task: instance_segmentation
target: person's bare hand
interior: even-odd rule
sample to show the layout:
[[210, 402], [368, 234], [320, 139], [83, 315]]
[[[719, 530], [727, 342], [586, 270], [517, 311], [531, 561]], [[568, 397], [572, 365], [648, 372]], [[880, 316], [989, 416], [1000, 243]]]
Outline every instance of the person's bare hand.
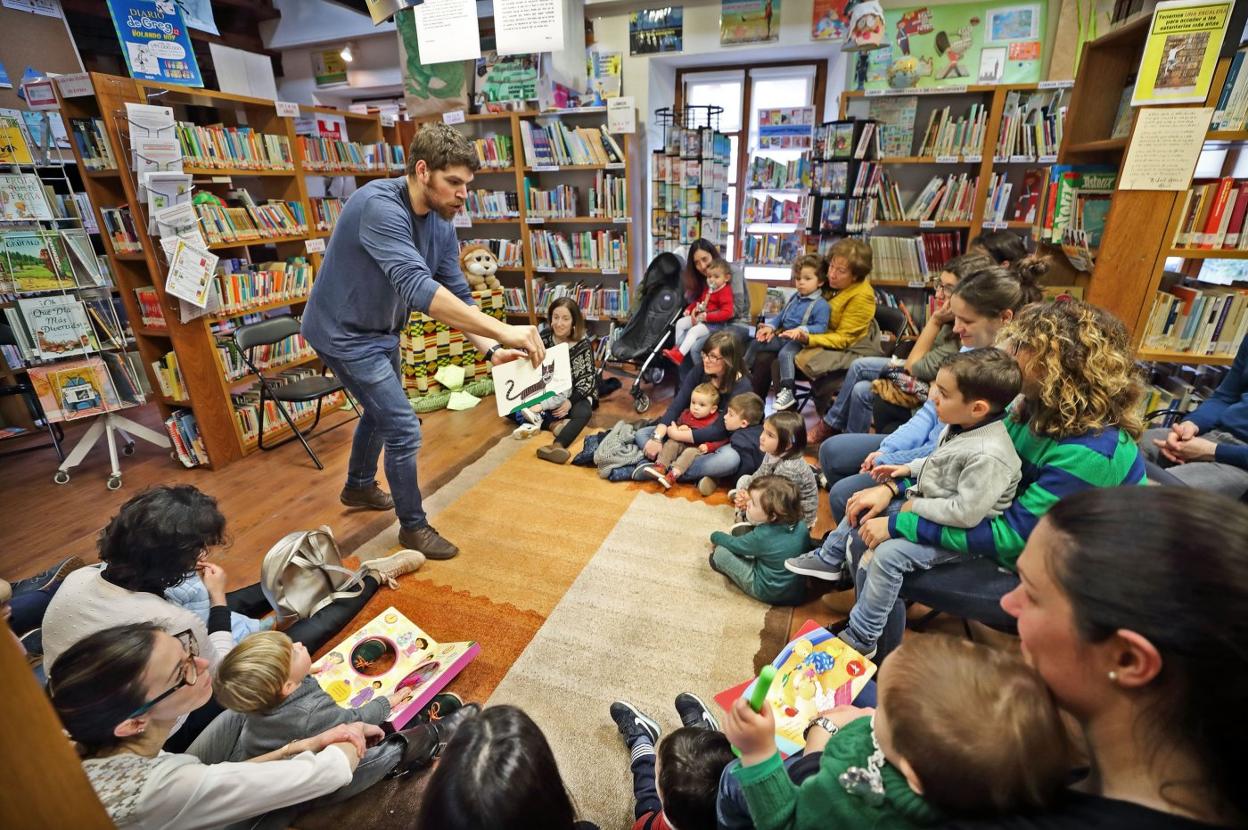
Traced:
[[1171, 427], [1171, 434], [1176, 435], [1180, 441], [1190, 440], [1199, 434], [1199, 428], [1193, 421], [1187, 420], [1176, 424]]
[[1174, 463], [1181, 464], [1193, 462], [1214, 461], [1216, 457], [1217, 444], [1207, 439], [1197, 437], [1177, 442], [1171, 442], [1173, 434], [1164, 441], [1153, 440], [1155, 444], [1160, 448], [1164, 456]]
[[643, 454], [652, 461], [656, 459], [658, 454], [662, 448], [662, 444], [659, 439], [651, 438], [646, 443], [643, 448]]
[[756, 331], [756, 338], [759, 342], [764, 343], [768, 342], [774, 337], [774, 328], [764, 324], [759, 326]]
[[297, 743], [299, 750], [318, 752], [328, 746], [345, 743], [349, 744], [356, 750], [358, 757], [363, 755], [370, 739], [382, 736], [385, 732], [379, 727], [371, 724], [355, 723], [340, 724], [315, 736], [303, 740]]
[[903, 478], [911, 474], [908, 465], [876, 465], [871, 469], [870, 474], [877, 482], [883, 482], [890, 479], [899, 478]]
[[734, 506], [740, 510], [744, 510], [749, 506], [750, 498], [748, 490], [741, 488], [736, 491], [734, 495]]
[[887, 517], [879, 516], [868, 520], [861, 523], [858, 529], [859, 536], [867, 547], [874, 548], [891, 538], [888, 526], [889, 521]]
[[859, 527], [860, 524], [878, 516], [887, 506], [893, 496], [892, 490], [883, 484], [856, 492], [848, 499], [846, 509], [846, 516], [849, 520], [851, 527]]
[[535, 367], [540, 366], [545, 356], [545, 347], [542, 341], [537, 327], [528, 325], [520, 326], [506, 326], [502, 335], [498, 338], [498, 342], [506, 348], [523, 350]]
[[209, 594], [210, 602], [214, 605], [220, 605], [225, 603], [225, 589], [227, 578], [226, 571], [221, 566], [206, 561], [202, 561], [197, 564], [196, 568]]
[[570, 401], [566, 400], [552, 411], [553, 418], [557, 420], [565, 418], [569, 413], [572, 405]]
[[878, 450], [870, 453], [866, 456], [860, 467], [860, 473], [871, 473], [877, 459], [884, 454], [882, 451]]
[[392, 710], [409, 702], [413, 697], [413, 692], [411, 687], [406, 686], [386, 697]]
[[494, 352], [490, 359], [491, 365], [495, 366], [504, 364], [519, 359], [523, 359], [528, 357], [527, 352], [517, 349], [509, 349], [503, 348]]
[[765, 761], [776, 753], [774, 716], [770, 705], [764, 704], [761, 712], [755, 712], [745, 698], [739, 698], [734, 701], [723, 722], [723, 730], [732, 745], [740, 751], [743, 766], [756, 765]]
[[809, 335], [807, 331], [800, 329], [792, 329], [782, 332], [779, 336], [794, 342], [805, 343], [809, 343]]
[[953, 322], [953, 314], [949, 300], [945, 300], [932, 314], [930, 320], [934, 325], [943, 326]]

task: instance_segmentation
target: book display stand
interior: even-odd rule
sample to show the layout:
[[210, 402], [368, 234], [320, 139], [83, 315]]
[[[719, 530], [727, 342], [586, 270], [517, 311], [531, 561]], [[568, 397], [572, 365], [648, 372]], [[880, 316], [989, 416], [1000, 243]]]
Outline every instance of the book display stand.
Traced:
[[655, 111], [656, 123], [663, 129], [663, 148], [652, 152], [652, 171], [653, 181], [651, 231], [655, 252], [671, 252], [701, 237], [723, 248], [730, 230], [726, 208], [726, 196], [730, 147], [728, 137], [718, 129], [723, 107], [711, 105], [687, 105], [677, 109], [665, 107]]

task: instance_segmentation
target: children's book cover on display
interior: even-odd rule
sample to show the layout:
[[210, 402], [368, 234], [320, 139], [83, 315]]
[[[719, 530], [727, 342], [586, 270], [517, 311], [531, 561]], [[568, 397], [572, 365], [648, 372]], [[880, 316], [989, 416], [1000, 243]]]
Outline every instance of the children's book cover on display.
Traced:
[[[785, 757], [801, 751], [805, 744], [803, 732], [819, 712], [854, 701], [876, 672], [876, 666], [847, 644], [809, 619], [798, 632], [797, 637], [783, 648], [771, 664], [776, 670], [775, 679], [766, 695], [765, 704], [771, 707], [775, 718], [777, 747]], [[714, 700], [727, 712], [737, 697], [749, 697], [757, 680], [740, 684], [716, 695]]]
[[346, 639], [312, 666], [312, 674], [324, 690], [343, 708], [357, 708], [377, 696], [390, 695], [403, 688], [410, 688], [414, 695], [408, 703], [393, 710], [387, 719], [396, 729], [401, 729], [480, 653], [480, 645], [474, 641], [449, 643], [440, 643], [394, 608], [390, 607]]

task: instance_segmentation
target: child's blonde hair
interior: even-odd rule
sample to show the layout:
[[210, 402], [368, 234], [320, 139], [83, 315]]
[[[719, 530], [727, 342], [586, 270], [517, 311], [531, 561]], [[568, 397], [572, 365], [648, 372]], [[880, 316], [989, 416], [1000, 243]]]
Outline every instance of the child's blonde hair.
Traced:
[[704, 382], [695, 387], [692, 391], [691, 395], [700, 394], [710, 398], [712, 406], [716, 406], [720, 398], [720, 393], [717, 387], [713, 384], [709, 382]]
[[937, 807], [962, 816], [1004, 814], [1045, 807], [1061, 792], [1069, 769], [1070, 754], [1064, 726], [1051, 695], [1040, 676], [1013, 654], [947, 635], [907, 638], [890, 656], [880, 675], [879, 704], [886, 716], [895, 751], [909, 763], [921, 783], [924, 797]]
[[281, 690], [289, 678], [293, 649], [292, 640], [286, 634], [275, 631], [264, 631], [248, 636], [232, 649], [219, 665], [214, 683], [214, 694], [219, 703], [230, 710], [247, 714], [266, 712], [280, 704], [284, 698]]

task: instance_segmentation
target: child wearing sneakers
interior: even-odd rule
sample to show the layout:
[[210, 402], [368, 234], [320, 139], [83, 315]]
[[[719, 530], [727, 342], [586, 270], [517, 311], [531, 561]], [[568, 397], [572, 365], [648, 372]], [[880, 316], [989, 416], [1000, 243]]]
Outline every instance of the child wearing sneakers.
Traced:
[[[756, 357], [760, 352], [778, 352], [779, 384], [776, 399], [776, 408], [786, 410], [793, 406], [797, 354], [806, 347], [804, 336], [821, 334], [827, 331], [832, 309], [821, 293], [827, 284], [827, 265], [821, 257], [813, 254], [798, 256], [792, 267], [793, 280], [797, 291], [776, 314], [757, 327], [755, 339], [747, 349], [745, 360], [747, 367], [753, 370]], [[761, 394], [766, 390], [756, 385], [755, 390]]]
[[742, 475], [728, 495], [737, 509], [737, 523], [746, 523], [746, 509], [749, 497], [749, 485], [753, 476], [780, 475], [790, 480], [797, 486], [801, 501], [801, 517], [808, 529], [813, 528], [817, 517], [818, 505], [818, 482], [812, 469], [803, 456], [806, 445], [805, 420], [796, 412], [781, 410], [765, 420], [759, 443], [763, 458], [753, 475]]
[[[734, 395], [730, 400], [724, 416], [724, 426], [730, 432], [729, 443], [737, 452], [739, 461], [734, 480], [740, 476], [755, 473], [764, 455], [759, 445], [763, 427], [764, 403], [761, 397], [751, 392]], [[720, 486], [713, 477], [705, 476], [698, 481], [699, 492], [704, 496], [709, 496]]]
[[619, 700], [611, 704], [610, 714], [630, 751], [636, 801], [634, 830], [715, 830], [718, 786], [724, 769], [733, 759], [732, 750], [717, 721], [702, 701], [692, 693], [680, 693], [674, 702], [683, 726], [659, 741], [661, 730], [658, 724], [631, 703]]
[[684, 315], [676, 321], [674, 346], [663, 351], [663, 355], [679, 366], [687, 355], [709, 337], [710, 333], [719, 329], [734, 316], [734, 302], [731, 287], [731, 266], [725, 259], [715, 259], [705, 269], [706, 285], [701, 296], [685, 310]]
[[920, 641], [907, 639], [880, 669], [876, 710], [842, 706], [820, 713], [807, 728], [804, 758], [819, 754], [819, 770], [796, 786], [776, 750], [774, 716], [770, 704], [756, 713], [744, 698], [736, 699], [725, 721], [725, 732], [742, 757], [725, 771], [720, 800], [721, 814], [736, 815], [742, 799], [757, 830], [845, 828], [910, 828], [942, 823], [952, 818], [1010, 815], [1042, 809], [1060, 795], [1069, 768], [1070, 754], [1061, 717], [1041, 677], [1018, 657], [968, 640], [931, 634]]
[[[656, 480], [666, 489], [670, 488], [699, 455], [713, 452], [727, 441], [718, 441], [699, 444], [688, 444], [667, 435], [667, 425], [660, 424], [655, 428], [654, 437], [664, 441], [655, 462], [642, 468], [642, 474]], [[677, 419], [676, 425], [699, 429], [712, 425], [717, 419], [720, 394], [714, 384], [708, 382], [697, 385], [692, 391], [689, 408], [683, 411]]]
[[[985, 348], [951, 355], [941, 365], [929, 393], [940, 421], [946, 424], [931, 455], [914, 459], [903, 465], [877, 465], [872, 472], [897, 492], [883, 516], [867, 521], [859, 531], [864, 542], [874, 548], [878, 533], [886, 539], [898, 513], [910, 511], [947, 526], [970, 528], [1003, 512], [1012, 502], [1021, 477], [1021, 463], [1003, 421], [1006, 407], [1018, 394], [1023, 379], [1017, 361], [997, 348]], [[915, 568], [914, 562], [873, 561], [866, 568], [866, 582], [851, 613], [849, 626], [840, 636], [868, 658], [874, 654], [875, 642], [862, 633], [861, 616], [885, 612], [894, 605], [904, 573]], [[848, 516], [825, 539], [820, 548], [784, 563], [791, 572], [834, 582], [837, 589], [853, 587], [852, 575], [846, 573], [847, 547], [853, 531]], [[888, 557], [905, 556], [905, 551], [888, 553]]]
[[799, 575], [790, 572], [783, 567], [786, 560], [810, 549], [811, 541], [807, 526], [801, 515], [800, 495], [797, 486], [791, 481], [779, 475], [754, 476], [749, 483], [746, 516], [751, 528], [740, 536], [717, 531], [710, 536], [713, 550], [710, 556], [710, 567], [728, 578], [749, 596], [771, 605], [798, 605], [805, 600], [805, 580]]

